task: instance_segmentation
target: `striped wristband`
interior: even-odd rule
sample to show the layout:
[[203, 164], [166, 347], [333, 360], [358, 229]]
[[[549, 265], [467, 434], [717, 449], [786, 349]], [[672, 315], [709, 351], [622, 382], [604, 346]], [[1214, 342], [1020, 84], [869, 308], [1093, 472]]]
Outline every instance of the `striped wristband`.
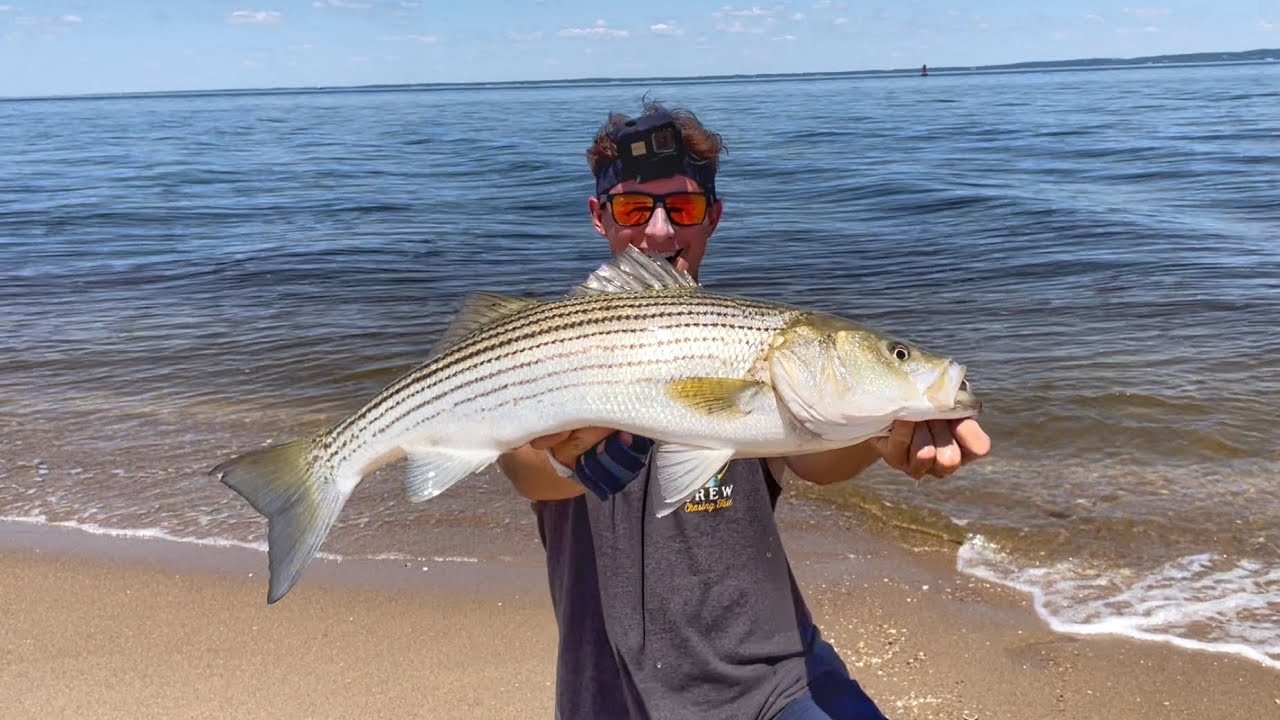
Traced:
[[650, 439], [634, 435], [630, 446], [622, 442], [618, 432], [607, 437], [601, 446], [579, 456], [574, 469], [578, 481], [599, 498], [604, 501], [624, 488], [643, 470], [653, 443]]

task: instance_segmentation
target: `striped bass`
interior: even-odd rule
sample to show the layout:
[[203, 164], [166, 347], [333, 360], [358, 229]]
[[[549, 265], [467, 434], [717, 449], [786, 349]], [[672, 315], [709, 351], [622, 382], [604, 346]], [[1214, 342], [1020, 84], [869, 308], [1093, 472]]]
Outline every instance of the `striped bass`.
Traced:
[[407, 458], [406, 490], [411, 502], [425, 501], [536, 437], [583, 427], [610, 427], [653, 439], [653, 505], [660, 517], [674, 510], [732, 458], [789, 456], [848, 446], [887, 433], [893, 420], [947, 419], [976, 415], [981, 405], [968, 390], [964, 366], [838, 317], [780, 304], [710, 293], [684, 272], [630, 247], [606, 263], [564, 298], [546, 301], [489, 293], [471, 294], [427, 361], [391, 383], [354, 413], [317, 435], [247, 453], [216, 466], [211, 472], [268, 519], [269, 603], [277, 602], [295, 584], [329, 532], [347, 498], [363, 478], [387, 463]]

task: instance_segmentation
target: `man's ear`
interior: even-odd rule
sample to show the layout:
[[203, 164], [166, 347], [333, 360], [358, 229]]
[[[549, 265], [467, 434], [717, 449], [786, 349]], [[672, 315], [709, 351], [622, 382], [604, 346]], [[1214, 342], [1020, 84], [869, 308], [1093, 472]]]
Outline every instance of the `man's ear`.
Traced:
[[591, 215], [593, 224], [598, 233], [603, 236], [607, 235], [604, 225], [604, 218], [605, 206], [602, 204], [597, 196], [591, 195], [588, 200], [588, 208]]
[[718, 199], [717, 199], [709, 210], [709, 223], [711, 232], [715, 230], [720, 220], [723, 209], [723, 201]]

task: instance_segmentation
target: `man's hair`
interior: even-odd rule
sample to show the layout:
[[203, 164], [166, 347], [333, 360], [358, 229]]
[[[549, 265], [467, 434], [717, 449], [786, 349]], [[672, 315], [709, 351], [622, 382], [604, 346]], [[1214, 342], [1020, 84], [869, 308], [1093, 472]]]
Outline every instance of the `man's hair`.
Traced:
[[[679, 108], [669, 110], [656, 101], [643, 100], [641, 117], [665, 112], [669, 112], [680, 131], [685, 150], [689, 156], [698, 161], [711, 164], [713, 171], [718, 169], [719, 155], [725, 150], [721, 135], [706, 128], [691, 110]], [[601, 127], [586, 154], [592, 173], [596, 176], [618, 159], [617, 147], [609, 134], [632, 118], [624, 114], [612, 113]]]

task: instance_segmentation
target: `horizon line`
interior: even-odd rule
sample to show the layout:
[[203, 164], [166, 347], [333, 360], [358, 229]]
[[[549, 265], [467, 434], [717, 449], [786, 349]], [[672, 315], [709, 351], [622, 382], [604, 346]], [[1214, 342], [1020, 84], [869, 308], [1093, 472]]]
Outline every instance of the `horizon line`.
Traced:
[[1179, 67], [1224, 64], [1261, 64], [1280, 61], [1280, 49], [1260, 48], [1246, 51], [1212, 51], [1119, 58], [1098, 57], [1063, 60], [1032, 61], [978, 66], [955, 65], [930, 67], [925, 62], [918, 68], [877, 69], [643, 77], [588, 77], [530, 80], [450, 81], [404, 83], [376, 83], [356, 85], [332, 85], [186, 89], [81, 93], [35, 96], [0, 96], [0, 101], [74, 100], [215, 95], [300, 94], [315, 92], [360, 92], [507, 88], [568, 85], [629, 85], [647, 83], [692, 84], [707, 82], [742, 82], [795, 79], [826, 79], [871, 76], [921, 75], [924, 68], [928, 68], [928, 74], [959, 75], [1052, 71], [1113, 70], [1158, 67]]

